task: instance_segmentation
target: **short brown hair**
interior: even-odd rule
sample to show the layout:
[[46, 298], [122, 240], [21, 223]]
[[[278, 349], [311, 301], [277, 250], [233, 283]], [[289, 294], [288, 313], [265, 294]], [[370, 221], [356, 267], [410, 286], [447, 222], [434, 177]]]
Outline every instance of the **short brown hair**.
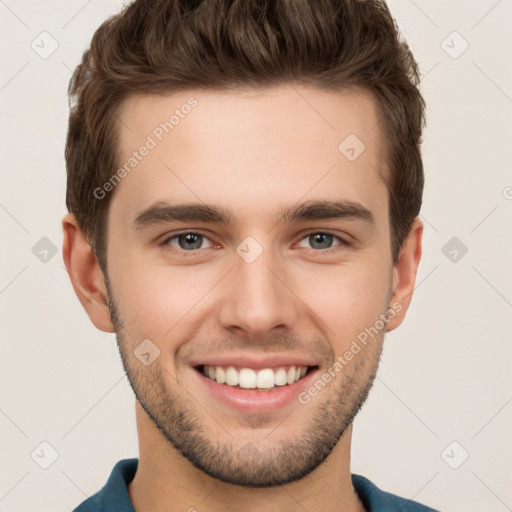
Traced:
[[385, 162], [389, 171], [387, 181], [390, 204], [391, 248], [395, 262], [402, 244], [420, 210], [424, 179], [420, 147], [425, 105], [418, 87], [419, 75], [418, 67], [384, 1], [373, 0], [212, 0], [135, 0], [119, 13], [106, 20], [96, 31], [69, 83], [70, 112], [65, 154], [68, 180], [66, 202], [92, 246], [104, 273], [106, 269], [107, 217], [110, 195], [99, 201], [92, 193], [113, 175], [119, 160], [118, 115], [121, 103], [134, 94], [164, 94], [191, 89], [227, 89], [241, 87], [261, 87], [292, 83], [335, 92], [356, 88], [370, 92], [377, 102], [386, 149]]

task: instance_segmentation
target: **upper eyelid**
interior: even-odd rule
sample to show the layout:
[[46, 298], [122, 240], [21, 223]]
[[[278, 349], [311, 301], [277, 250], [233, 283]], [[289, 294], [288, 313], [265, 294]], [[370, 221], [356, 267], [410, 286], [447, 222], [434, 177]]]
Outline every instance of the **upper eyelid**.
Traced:
[[302, 233], [302, 237], [301, 239], [311, 235], [320, 233], [323, 234], [327, 234], [341, 239], [342, 237], [341, 235], [334, 232], [330, 229], [326, 229], [322, 230], [323, 229], [309, 229]]
[[166, 233], [162, 238], [166, 240], [182, 235], [189, 234], [198, 234], [205, 237], [210, 237], [205, 232], [200, 229], [186, 229], [184, 230], [174, 231], [170, 233]]

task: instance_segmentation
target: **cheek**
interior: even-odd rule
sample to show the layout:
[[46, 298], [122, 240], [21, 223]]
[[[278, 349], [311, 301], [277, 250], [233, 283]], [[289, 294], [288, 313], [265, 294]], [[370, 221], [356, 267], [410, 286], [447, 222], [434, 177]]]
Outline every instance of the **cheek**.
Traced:
[[325, 336], [329, 339], [334, 339], [333, 344], [340, 344], [344, 346], [366, 328], [372, 326], [379, 319], [379, 315], [385, 311], [389, 288], [389, 275], [377, 264], [372, 267], [353, 265], [341, 266], [330, 268], [320, 266], [313, 271], [303, 272], [300, 279], [302, 291], [298, 294], [321, 321], [324, 325]]
[[124, 268], [119, 268], [117, 275], [116, 298], [119, 302], [123, 319], [128, 330], [134, 334], [156, 340], [162, 340], [168, 335], [186, 324], [188, 315], [193, 316], [201, 307], [201, 302], [218, 279], [214, 279], [213, 270], [207, 270], [206, 266], [201, 269], [189, 267], [173, 267], [160, 264], [154, 265], [133, 258], [128, 264], [123, 264]]

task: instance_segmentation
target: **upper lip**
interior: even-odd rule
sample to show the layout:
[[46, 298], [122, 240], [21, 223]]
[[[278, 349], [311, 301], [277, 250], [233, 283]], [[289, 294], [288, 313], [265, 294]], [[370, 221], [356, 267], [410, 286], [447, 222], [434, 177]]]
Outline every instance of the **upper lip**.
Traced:
[[205, 365], [210, 366], [220, 366], [225, 367], [230, 366], [242, 368], [260, 369], [269, 368], [276, 368], [286, 366], [317, 366], [319, 363], [313, 359], [292, 354], [264, 354], [260, 355], [250, 354], [226, 354], [213, 356], [202, 359], [198, 358], [190, 363], [193, 367]]

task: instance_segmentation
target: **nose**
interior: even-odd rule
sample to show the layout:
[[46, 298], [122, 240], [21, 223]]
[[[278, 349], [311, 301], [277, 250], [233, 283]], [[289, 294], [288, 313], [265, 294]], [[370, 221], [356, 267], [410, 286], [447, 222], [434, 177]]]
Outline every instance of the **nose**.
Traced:
[[255, 262], [249, 263], [237, 256], [233, 270], [228, 275], [228, 281], [225, 287], [218, 311], [218, 318], [223, 328], [239, 335], [243, 335], [256, 339], [265, 339], [276, 332], [289, 330], [294, 327], [300, 314], [300, 300], [287, 281], [286, 273], [276, 258], [272, 258], [271, 251], [264, 251]]

